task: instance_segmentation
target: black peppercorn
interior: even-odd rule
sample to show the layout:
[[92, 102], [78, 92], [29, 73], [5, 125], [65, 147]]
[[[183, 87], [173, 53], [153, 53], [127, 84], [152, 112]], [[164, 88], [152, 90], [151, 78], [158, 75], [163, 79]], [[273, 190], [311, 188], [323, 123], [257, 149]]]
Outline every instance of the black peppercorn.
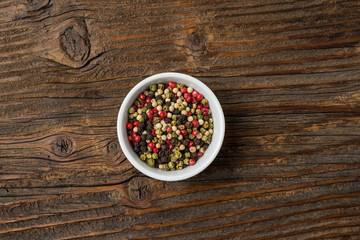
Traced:
[[209, 144], [204, 144], [203, 147], [205, 150], [208, 148]]
[[180, 111], [177, 107], [174, 111], [175, 116], [176, 115], [179, 115], [180, 113]]
[[157, 100], [162, 100], [163, 99], [161, 95], [158, 95], [154, 98]]
[[148, 98], [154, 98], [155, 97], [154, 93], [149, 93], [148, 96]]
[[151, 103], [147, 103], [147, 108], [150, 109], [152, 108], [152, 104]]
[[155, 112], [154, 117], [159, 117], [159, 115], [160, 114], [156, 113]]
[[196, 159], [197, 157], [197, 152], [193, 152], [192, 154], [191, 152], [191, 158]]
[[197, 138], [194, 140], [195, 145], [200, 145], [201, 140]]
[[146, 152], [147, 150], [147, 146], [141, 146], [140, 148], [142, 153]]
[[141, 135], [141, 140], [144, 141], [146, 140], [146, 135], [144, 134]]
[[170, 140], [170, 142], [174, 147], [176, 144], [177, 140], [173, 138]]
[[204, 121], [209, 121], [209, 116], [205, 115], [203, 118]]
[[130, 129], [128, 130], [127, 131], [128, 136], [131, 136], [133, 131]]
[[[147, 145], [146, 141], [141, 141], [140, 144], [142, 146], [147, 146]], [[145, 136], [146, 136], [146, 135], [145, 134]]]
[[147, 136], [147, 140], [151, 140], [149, 141], [153, 140], [154, 136], [152, 134], [148, 133]]
[[191, 122], [187, 122], [186, 121], [185, 126], [187, 129], [192, 128], [192, 126], [193, 126]]
[[159, 160], [159, 163], [162, 164], [169, 162], [168, 161], [167, 157], [166, 156], [162, 156]]
[[165, 119], [165, 123], [170, 123], [171, 121], [171, 119], [167, 117]]

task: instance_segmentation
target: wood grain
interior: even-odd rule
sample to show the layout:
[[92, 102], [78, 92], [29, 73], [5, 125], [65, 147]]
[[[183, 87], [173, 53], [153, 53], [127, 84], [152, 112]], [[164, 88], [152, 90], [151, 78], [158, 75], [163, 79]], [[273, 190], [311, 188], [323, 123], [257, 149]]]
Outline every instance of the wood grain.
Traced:
[[[0, 239], [283, 239], [360, 239], [360, 40], [360, 2], [356, 0], [322, 0], [180, 1], [102, 1], [2, 0], [0, 4]], [[167, 71], [183, 72], [197, 77], [212, 89], [222, 104], [226, 120], [226, 134], [223, 146], [214, 163], [196, 177], [180, 182], [163, 182], [148, 178], [133, 168], [123, 155], [116, 136], [117, 112], [126, 94], [142, 79], [152, 74]]]

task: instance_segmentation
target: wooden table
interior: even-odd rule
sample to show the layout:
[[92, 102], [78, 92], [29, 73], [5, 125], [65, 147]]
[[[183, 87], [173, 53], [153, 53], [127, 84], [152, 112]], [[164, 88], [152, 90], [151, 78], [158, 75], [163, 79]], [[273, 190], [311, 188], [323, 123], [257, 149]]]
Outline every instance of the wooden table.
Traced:
[[[360, 1], [330, 0], [172, 1], [129, 0], [125, 1], [109, 1], [1, 0], [0, 8], [0, 239], [183, 239], [187, 240], [200, 239], [360, 239]], [[213, 90], [222, 104], [226, 120], [226, 134], [223, 146], [216, 160], [201, 174], [182, 182], [164, 182], [148, 178], [138, 171], [125, 159], [117, 139], [116, 124], [118, 109], [129, 90], [148, 75], [168, 71], [183, 72], [199, 78]]]

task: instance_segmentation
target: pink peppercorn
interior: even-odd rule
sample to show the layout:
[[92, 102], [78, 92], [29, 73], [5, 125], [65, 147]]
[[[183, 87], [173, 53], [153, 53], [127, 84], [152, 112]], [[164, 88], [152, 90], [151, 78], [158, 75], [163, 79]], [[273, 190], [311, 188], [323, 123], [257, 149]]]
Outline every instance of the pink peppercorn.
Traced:
[[191, 166], [195, 164], [195, 160], [193, 159], [189, 159], [189, 165], [191, 165]]

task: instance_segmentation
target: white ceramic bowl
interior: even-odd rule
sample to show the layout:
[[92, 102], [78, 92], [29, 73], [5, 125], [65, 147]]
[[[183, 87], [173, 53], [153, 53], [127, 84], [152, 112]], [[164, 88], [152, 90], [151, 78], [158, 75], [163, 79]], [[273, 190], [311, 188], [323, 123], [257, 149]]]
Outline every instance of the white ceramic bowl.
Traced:
[[[118, 115], [117, 126], [117, 131], [120, 144], [123, 152], [132, 165], [147, 176], [160, 180], [167, 181], [174, 181], [183, 180], [194, 176], [204, 170], [216, 157], [222, 145], [225, 132], [225, 124], [224, 115], [220, 104], [214, 93], [203, 83], [197, 79], [188, 75], [179, 73], [167, 72], [169, 73], [162, 73], [151, 76], [138, 83], [127, 95], [122, 104]], [[133, 150], [131, 145], [128, 139], [126, 125], [128, 118], [128, 110], [139, 95], [152, 84], [165, 83], [170, 81], [184, 84], [191, 87], [203, 95], [209, 102], [209, 108], [211, 109], [214, 122], [214, 131], [211, 143], [201, 158], [197, 160], [196, 164], [192, 166], [188, 166], [181, 170], [169, 171], [164, 171], [157, 168], [151, 168], [143, 161], [139, 157]]]

